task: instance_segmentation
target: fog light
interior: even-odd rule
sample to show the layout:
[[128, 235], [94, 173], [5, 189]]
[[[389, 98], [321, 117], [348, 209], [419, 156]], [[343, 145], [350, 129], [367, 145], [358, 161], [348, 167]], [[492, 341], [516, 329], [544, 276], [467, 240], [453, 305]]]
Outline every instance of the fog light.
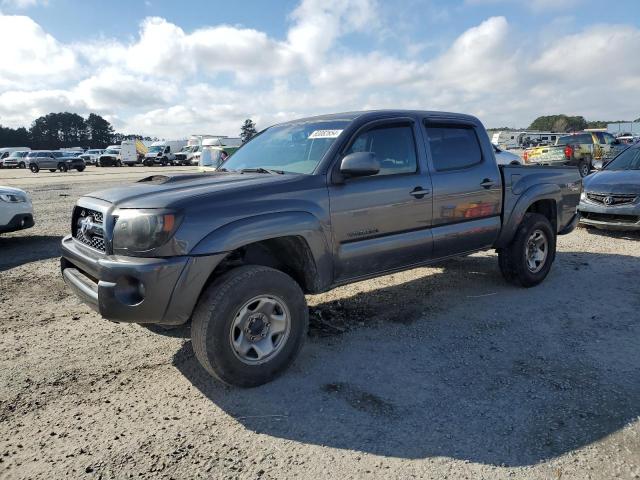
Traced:
[[117, 280], [115, 290], [115, 296], [121, 303], [132, 306], [138, 305], [144, 300], [145, 292], [144, 285], [138, 280], [132, 277], [124, 276], [126, 277], [121, 277]]

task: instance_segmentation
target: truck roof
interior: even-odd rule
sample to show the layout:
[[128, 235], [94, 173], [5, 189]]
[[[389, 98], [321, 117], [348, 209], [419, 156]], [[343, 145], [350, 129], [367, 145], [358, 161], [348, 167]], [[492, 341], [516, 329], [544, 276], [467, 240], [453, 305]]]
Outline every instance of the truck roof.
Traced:
[[470, 115], [458, 113], [438, 111], [418, 110], [403, 110], [382, 109], [378, 110], [354, 111], [320, 115], [290, 120], [285, 122], [278, 123], [277, 125], [287, 125], [285, 124], [313, 121], [322, 121], [341, 120], [352, 121], [359, 119], [364, 120], [398, 116], [419, 117], [427, 117], [444, 118], [464, 120], [480, 124], [480, 121], [475, 117]]

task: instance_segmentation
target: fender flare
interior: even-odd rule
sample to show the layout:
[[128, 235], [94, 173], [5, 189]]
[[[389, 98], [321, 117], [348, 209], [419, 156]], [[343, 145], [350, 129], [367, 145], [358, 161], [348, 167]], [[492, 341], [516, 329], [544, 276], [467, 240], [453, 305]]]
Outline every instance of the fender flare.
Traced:
[[[557, 207], [562, 198], [562, 191], [558, 185], [546, 183], [532, 186], [520, 194], [508, 217], [503, 219], [503, 226], [501, 232], [495, 245], [496, 248], [501, 248], [506, 246], [511, 242], [529, 207], [538, 201], [543, 200], [550, 200], [554, 201]], [[556, 224], [558, 224], [558, 210], [556, 207]]]
[[246, 245], [261, 241], [284, 237], [300, 237], [306, 244], [315, 270], [314, 275], [313, 290], [320, 291], [327, 288], [331, 283], [333, 275], [333, 265], [332, 256], [322, 223], [313, 214], [303, 211], [282, 212], [256, 215], [228, 223], [209, 233], [188, 253], [195, 256], [208, 255], [230, 252]]

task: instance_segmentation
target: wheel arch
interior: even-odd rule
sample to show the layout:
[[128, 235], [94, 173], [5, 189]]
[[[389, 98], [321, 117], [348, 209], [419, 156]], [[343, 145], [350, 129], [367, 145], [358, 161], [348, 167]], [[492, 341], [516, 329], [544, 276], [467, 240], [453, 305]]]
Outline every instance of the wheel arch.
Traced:
[[539, 184], [526, 190], [521, 194], [507, 217], [506, 214], [503, 220], [503, 227], [496, 243], [496, 248], [500, 248], [504, 247], [510, 243], [523, 219], [525, 214], [530, 212], [543, 214], [549, 220], [554, 230], [557, 234], [559, 221], [558, 217], [559, 213], [558, 204], [562, 198], [562, 191], [558, 185], [550, 184]]

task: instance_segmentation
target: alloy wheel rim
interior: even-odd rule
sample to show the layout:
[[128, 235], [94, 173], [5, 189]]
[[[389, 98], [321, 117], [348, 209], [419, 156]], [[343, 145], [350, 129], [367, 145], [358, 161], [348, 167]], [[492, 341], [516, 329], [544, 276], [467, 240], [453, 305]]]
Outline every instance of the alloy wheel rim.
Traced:
[[291, 315], [284, 301], [278, 297], [270, 295], [260, 295], [251, 299], [238, 309], [231, 324], [229, 335], [230, 346], [236, 357], [242, 362], [249, 365], [255, 365], [265, 363], [277, 355], [283, 348], [287, 341], [291, 328]]
[[531, 273], [538, 273], [545, 265], [548, 255], [548, 242], [546, 234], [541, 230], [537, 229], [532, 232], [527, 241], [525, 254], [527, 267]]

